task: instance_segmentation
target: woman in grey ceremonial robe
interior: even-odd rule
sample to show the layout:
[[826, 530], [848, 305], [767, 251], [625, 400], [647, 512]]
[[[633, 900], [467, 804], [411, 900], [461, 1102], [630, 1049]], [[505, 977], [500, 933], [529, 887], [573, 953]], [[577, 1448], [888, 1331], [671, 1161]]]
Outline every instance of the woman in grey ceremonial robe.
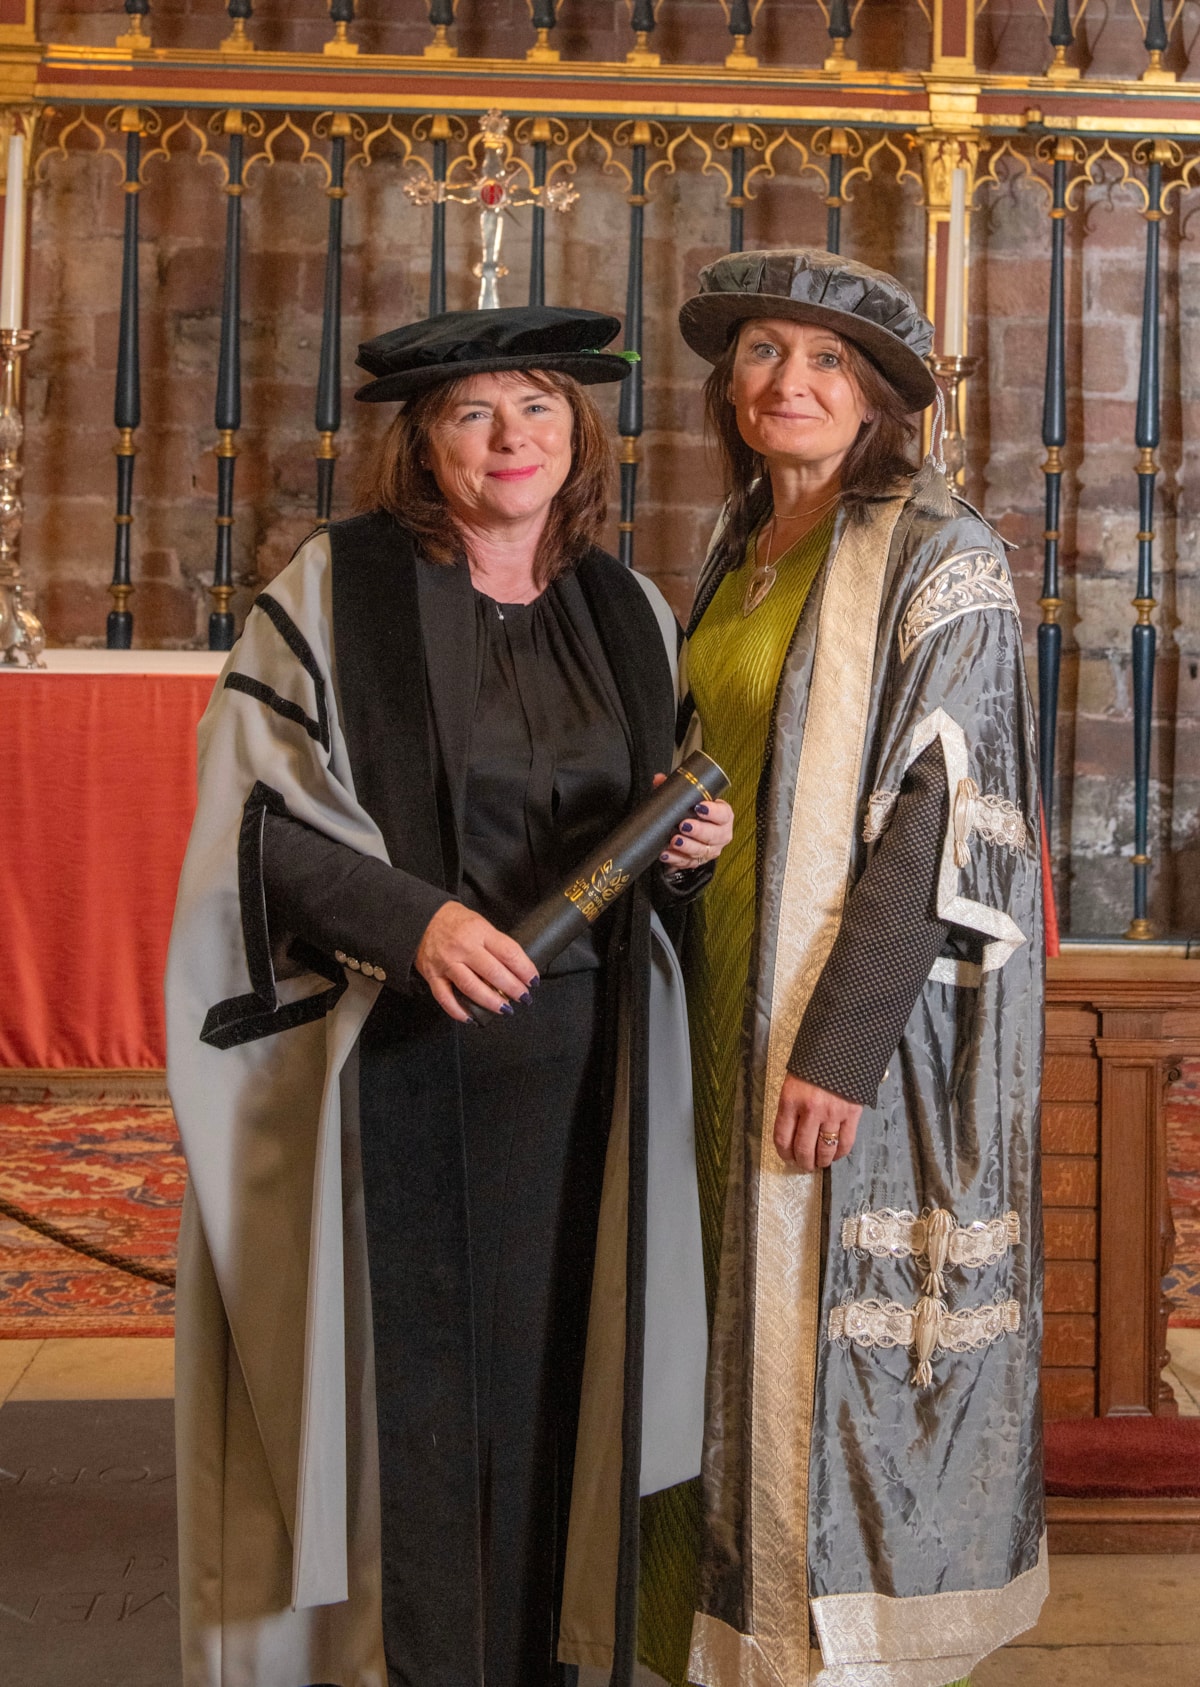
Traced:
[[930, 323], [893, 278], [826, 252], [807, 250], [737, 253], [710, 266], [680, 317], [685, 340], [714, 367], [706, 388], [709, 423], [726, 464], [729, 499], [699, 583], [686, 656], [695, 730], [730, 775], [736, 829], [689, 921], [684, 954], [693, 1042], [697, 1146], [712, 1334], [703, 1479], [648, 1498], [644, 1507], [643, 1655], [666, 1679], [726, 1687], [941, 1687], [1034, 1622], [1046, 1590], [1038, 1380], [1042, 1282], [1038, 1155], [1043, 963], [1036, 757], [1016, 601], [1001, 539], [947, 484], [934, 448], [919, 474], [910, 467], [915, 415], [934, 401]]
[[[179, 1264], [178, 1415], [183, 1656], [186, 1687], [552, 1687], [582, 1662], [632, 1675], [639, 1495], [699, 1470], [706, 1334], [679, 968], [658, 917], [693, 894], [732, 828], [726, 804], [695, 820], [663, 862], [542, 976], [504, 931], [594, 848], [672, 763], [678, 627], [653, 587], [597, 549], [612, 457], [585, 385], [621, 377], [627, 362], [603, 351], [620, 324], [591, 312], [534, 308], [442, 314], [362, 346], [367, 401], [403, 401], [383, 441], [363, 513], [311, 538], [257, 600], [202, 724], [199, 810], [182, 877], [168, 972], [170, 1088], [191, 1170]], [[477, 1027], [464, 998], [496, 1014]]]

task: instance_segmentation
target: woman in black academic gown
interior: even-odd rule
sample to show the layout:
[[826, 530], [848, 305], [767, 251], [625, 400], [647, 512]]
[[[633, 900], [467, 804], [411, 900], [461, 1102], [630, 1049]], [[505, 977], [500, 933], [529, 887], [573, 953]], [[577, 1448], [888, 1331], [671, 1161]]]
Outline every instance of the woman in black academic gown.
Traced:
[[[329, 529], [337, 703], [359, 801], [380, 827], [393, 864], [372, 859], [281, 812], [264, 816], [261, 871], [274, 946], [288, 940], [386, 984], [361, 1036], [359, 1093], [380, 1448], [385, 1653], [392, 1687], [547, 1687], [558, 1679], [556, 1631], [589, 1292], [613, 1083], [615, 959], [643, 953], [650, 904], [685, 900], [730, 833], [730, 811], [719, 803], [675, 837], [655, 875], [614, 921], [581, 938], [541, 977], [505, 931], [593, 848], [671, 764], [674, 696], [652, 589], [594, 546], [606, 509], [611, 457], [600, 420], [582, 385], [623, 376], [627, 363], [598, 349], [618, 331], [616, 320], [581, 311], [525, 309], [451, 313], [386, 334], [360, 348], [360, 363], [376, 377], [359, 398], [403, 403], [383, 440], [360, 515]], [[473, 1024], [459, 997], [499, 1012], [484, 1029]]]

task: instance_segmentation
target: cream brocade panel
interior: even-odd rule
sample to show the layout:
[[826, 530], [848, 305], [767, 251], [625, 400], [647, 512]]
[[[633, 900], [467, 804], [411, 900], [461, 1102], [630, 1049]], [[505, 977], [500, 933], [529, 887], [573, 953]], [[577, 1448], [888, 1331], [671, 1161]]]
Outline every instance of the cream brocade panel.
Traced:
[[[1031, 830], [1016, 806], [1008, 799], [981, 792], [977, 783], [969, 776], [958, 781], [952, 807], [952, 826], [955, 850], [955, 863], [959, 868], [967, 866], [969, 838], [976, 834], [986, 842], [1008, 848], [1020, 853], [1029, 853], [1032, 847]], [[865, 843], [877, 842], [889, 825], [900, 793], [898, 789], [881, 789], [869, 794], [862, 832]]]
[[[831, 1308], [828, 1321], [828, 1335], [831, 1340], [848, 1340], [863, 1346], [912, 1347], [916, 1338], [917, 1308], [873, 1299], [847, 1303]], [[953, 1312], [935, 1301], [936, 1315], [932, 1346], [934, 1351], [967, 1352], [988, 1345], [1006, 1333], [1016, 1333], [1020, 1326], [1020, 1306], [1014, 1299]]]
[[[1043, 1536], [1037, 1563], [1004, 1587], [901, 1598], [871, 1593], [821, 1596], [811, 1601], [813, 1623], [821, 1649], [810, 1652], [806, 1680], [813, 1687], [942, 1687], [968, 1675], [980, 1661], [1035, 1625], [1049, 1589], [1046, 1543]], [[784, 1681], [771, 1667], [758, 1644], [717, 1619], [698, 1616], [692, 1657], [707, 1659], [714, 1673], [694, 1675], [695, 1681], [711, 1687], [737, 1681], [740, 1687], [796, 1687], [792, 1681]]]
[[[824, 1665], [812, 1687], [942, 1687], [946, 1681], [966, 1674], [976, 1663], [1034, 1625], [1049, 1590], [1047, 1545], [1043, 1536], [1037, 1563], [1004, 1587], [901, 1598], [872, 1593], [828, 1595], [810, 1601]], [[883, 1660], [900, 1657], [907, 1661], [900, 1666]]]
[[[927, 1256], [931, 1215], [918, 1216], [909, 1211], [888, 1208], [851, 1215], [843, 1220], [841, 1238], [843, 1248], [860, 1250], [878, 1258], [891, 1257]], [[980, 1268], [997, 1262], [1009, 1248], [1020, 1243], [1020, 1219], [1016, 1211], [1009, 1211], [999, 1218], [962, 1225], [956, 1224], [949, 1234], [946, 1259], [951, 1264], [966, 1268]]]
[[829, 565], [821, 609], [793, 813], [804, 818], [790, 828], [775, 953], [763, 1112], [758, 1124], [757, 1177], [749, 1200], [757, 1202], [756, 1245], [752, 1271], [753, 1369], [746, 1566], [748, 1639], [709, 1618], [696, 1619], [690, 1670], [695, 1681], [745, 1687], [804, 1687], [809, 1678], [807, 1591], [808, 1460], [819, 1324], [820, 1179], [799, 1177], [779, 1159], [772, 1140], [775, 1110], [798, 1025], [838, 930], [855, 826], [882, 592], [894, 528], [904, 505], [899, 498], [881, 507], [870, 525], [847, 525]]

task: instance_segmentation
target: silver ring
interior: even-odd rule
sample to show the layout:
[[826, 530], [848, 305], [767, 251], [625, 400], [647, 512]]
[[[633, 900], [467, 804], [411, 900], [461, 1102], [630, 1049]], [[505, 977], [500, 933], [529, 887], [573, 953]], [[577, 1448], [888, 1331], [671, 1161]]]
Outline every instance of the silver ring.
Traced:
[[831, 1135], [821, 1134], [819, 1140], [824, 1144], [828, 1146], [837, 1146], [840, 1139], [839, 1135]]

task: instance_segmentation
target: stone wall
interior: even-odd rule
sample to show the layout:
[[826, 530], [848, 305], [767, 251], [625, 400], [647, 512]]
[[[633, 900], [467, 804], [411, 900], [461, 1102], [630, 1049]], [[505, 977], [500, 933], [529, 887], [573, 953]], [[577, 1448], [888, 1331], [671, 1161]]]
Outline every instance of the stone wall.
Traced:
[[[1129, 189], [1093, 192], [1068, 224], [1070, 442], [1066, 452], [1064, 662], [1055, 848], [1063, 922], [1074, 933], [1121, 932], [1129, 916], [1132, 809], [1129, 635], [1137, 531], [1133, 441], [1145, 225]], [[33, 199], [29, 322], [39, 333], [29, 362], [25, 566], [33, 600], [55, 643], [102, 643], [113, 535], [113, 404], [124, 198], [114, 160], [73, 149], [45, 160]], [[136, 643], [179, 647], [203, 642], [214, 548], [215, 463], [213, 414], [226, 201], [193, 136], [191, 154], [151, 163], [141, 201], [140, 267], [143, 399], [133, 529]], [[252, 170], [244, 199], [243, 408], [234, 533], [239, 616], [313, 525], [316, 378], [328, 203], [322, 174], [285, 140], [278, 164]], [[1160, 648], [1153, 761], [1153, 915], [1164, 929], [1195, 931], [1200, 923], [1200, 598], [1197, 582], [1196, 434], [1200, 330], [1190, 218], [1200, 201], [1193, 192], [1164, 226], [1163, 444], [1156, 592]], [[1049, 238], [1045, 196], [1033, 188], [994, 189], [973, 224], [971, 346], [983, 359], [969, 396], [969, 494], [1010, 541], [1031, 657], [1039, 614], [1042, 490], [1040, 428]], [[646, 215], [645, 429], [639, 487], [637, 558], [683, 613], [720, 497], [716, 470], [700, 436], [703, 366], [680, 342], [673, 321], [699, 267], [726, 249], [724, 183], [685, 147], [674, 173], [657, 175]], [[402, 157], [385, 140], [370, 167], [351, 170], [345, 207], [344, 409], [335, 514], [351, 508], [354, 478], [387, 416], [352, 404], [356, 343], [426, 310], [430, 214], [404, 197]], [[623, 313], [628, 216], [622, 183], [592, 150], [581, 159], [578, 205], [548, 222], [547, 299]], [[843, 214], [843, 249], [922, 289], [924, 222], [914, 191], [891, 156]], [[821, 187], [786, 146], [746, 214], [746, 245], [825, 242]], [[854, 45], [863, 64], [925, 63], [929, 35], [919, 7], [866, 0]], [[656, 45], [668, 56], [719, 62], [729, 44], [714, 0], [664, 0]], [[628, 47], [628, 14], [621, 3], [563, 0], [559, 43], [565, 55], [616, 58]], [[767, 0], [756, 46], [774, 62], [819, 62], [827, 45], [816, 4]], [[1000, 69], [1033, 68], [1045, 58], [1042, 14], [1022, 3], [982, 13], [980, 52]], [[461, 0], [462, 51], [522, 54], [530, 35], [524, 0]], [[261, 47], [317, 49], [329, 30], [322, 0], [260, 0], [251, 30]], [[423, 5], [359, 0], [363, 49], [418, 52], [428, 38]], [[213, 47], [229, 27], [221, 6], [153, 0], [156, 43]], [[111, 41], [123, 24], [119, 6], [66, 1], [41, 7], [46, 40]], [[473, 304], [477, 229], [467, 207], [447, 207], [450, 307]], [[526, 296], [529, 211], [517, 211], [505, 226], [506, 302]], [[1120, 32], [1116, 20], [1082, 45], [1102, 70]], [[615, 393], [600, 388], [599, 403], [615, 425]], [[1127, 73], [1136, 41], [1118, 41]]]

